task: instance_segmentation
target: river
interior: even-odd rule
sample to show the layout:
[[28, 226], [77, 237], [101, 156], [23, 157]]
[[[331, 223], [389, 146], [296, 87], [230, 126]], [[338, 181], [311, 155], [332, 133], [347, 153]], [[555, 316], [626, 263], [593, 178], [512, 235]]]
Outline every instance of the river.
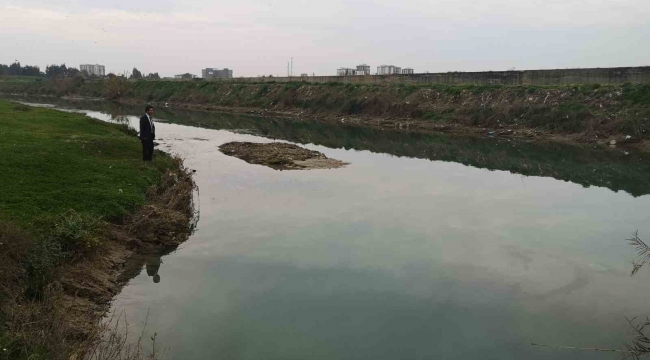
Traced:
[[[124, 312], [136, 332], [148, 314], [147, 332], [155, 333], [167, 359], [620, 359], [620, 354], [532, 346], [531, 343], [592, 348], [618, 349], [632, 338], [626, 318], [650, 316], [647, 270], [630, 277], [634, 249], [623, 241], [638, 229], [641, 238], [650, 238], [649, 162], [645, 156], [617, 150], [590, 150], [564, 145], [538, 145], [504, 139], [466, 139], [300, 122], [156, 108], [159, 149], [181, 155], [189, 168], [196, 170], [200, 216], [196, 233], [175, 252], [149, 261], [148, 269], [132, 279], [113, 303], [115, 313]], [[341, 169], [301, 171], [277, 171], [221, 154], [217, 146], [228, 141], [268, 142], [273, 139], [294, 142], [351, 164]], [[135, 122], [143, 109], [103, 102], [22, 99], [88, 114], [102, 120]]]

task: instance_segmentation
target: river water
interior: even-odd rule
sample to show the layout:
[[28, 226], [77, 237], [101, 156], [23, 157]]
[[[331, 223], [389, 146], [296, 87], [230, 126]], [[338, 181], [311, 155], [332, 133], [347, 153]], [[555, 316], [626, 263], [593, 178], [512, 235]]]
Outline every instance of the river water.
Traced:
[[[648, 158], [618, 150], [587, 150], [561, 145], [542, 146], [499, 139], [459, 139], [339, 126], [156, 108], [159, 149], [183, 156], [186, 166], [197, 170], [195, 178], [199, 188], [200, 219], [196, 233], [174, 253], [150, 260], [141, 273], [132, 279], [113, 303], [114, 312], [125, 312], [136, 332], [148, 314], [147, 332], [158, 334], [157, 341], [166, 350], [165, 359], [620, 359], [620, 354], [539, 347], [530, 343], [595, 348], [618, 349], [632, 338], [626, 318], [649, 316], [650, 276], [645, 270], [631, 278], [630, 272], [635, 250], [624, 241], [634, 231], [650, 239], [650, 195]], [[228, 141], [268, 142], [274, 139], [295, 142], [351, 164], [343, 169], [300, 171], [277, 171], [221, 154], [217, 146]], [[136, 121], [141, 109], [100, 102], [40, 100], [58, 108], [75, 109], [102, 120]]]

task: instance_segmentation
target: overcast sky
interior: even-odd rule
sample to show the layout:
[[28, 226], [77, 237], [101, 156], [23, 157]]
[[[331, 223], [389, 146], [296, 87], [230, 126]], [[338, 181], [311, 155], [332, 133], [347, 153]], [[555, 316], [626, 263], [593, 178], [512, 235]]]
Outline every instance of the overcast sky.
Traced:
[[76, 67], [83, 63], [105, 64], [107, 72], [119, 73], [136, 67], [144, 72], [159, 72], [163, 77], [188, 72], [200, 75], [200, 70], [205, 67], [232, 68], [235, 76], [286, 75], [286, 65], [290, 57], [294, 57], [294, 74], [334, 75], [338, 67], [353, 67], [365, 61], [375, 72], [377, 65], [386, 64], [414, 68], [416, 72], [427, 72], [542, 69], [580, 67], [606, 67], [650, 65], [650, 0], [293, 0], [109, 0], [0, 0], [0, 63], [8, 64], [16, 60], [29, 65], [65, 64]]

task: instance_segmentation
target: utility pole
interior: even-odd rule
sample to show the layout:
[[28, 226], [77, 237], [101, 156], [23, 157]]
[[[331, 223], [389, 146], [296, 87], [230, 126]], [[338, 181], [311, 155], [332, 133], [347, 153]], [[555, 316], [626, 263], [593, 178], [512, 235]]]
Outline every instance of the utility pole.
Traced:
[[293, 74], [293, 57], [291, 57], [291, 68], [290, 75], [292, 78]]

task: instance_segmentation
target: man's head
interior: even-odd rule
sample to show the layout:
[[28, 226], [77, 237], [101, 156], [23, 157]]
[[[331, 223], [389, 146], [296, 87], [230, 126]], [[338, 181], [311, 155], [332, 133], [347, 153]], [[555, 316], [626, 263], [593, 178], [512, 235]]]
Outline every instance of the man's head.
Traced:
[[160, 281], [160, 275], [156, 274], [153, 278], [153, 282], [155, 283], [159, 283]]
[[152, 116], [154, 111], [153, 108], [153, 106], [149, 105], [147, 105], [145, 109], [145, 113], [149, 115], [150, 116]]

